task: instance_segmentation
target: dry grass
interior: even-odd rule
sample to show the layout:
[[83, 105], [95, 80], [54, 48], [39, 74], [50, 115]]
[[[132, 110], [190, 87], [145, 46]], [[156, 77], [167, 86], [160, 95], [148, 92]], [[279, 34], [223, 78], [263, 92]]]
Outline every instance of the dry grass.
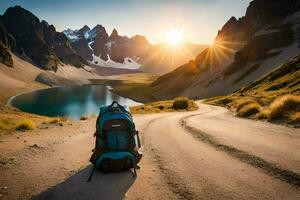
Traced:
[[32, 130], [36, 128], [36, 126], [35, 122], [31, 121], [33, 120], [26, 119], [21, 121], [17, 124], [16, 129], [16, 130], [21, 131]]
[[9, 128], [14, 125], [13, 123], [6, 119], [0, 119], [0, 131], [11, 129]]
[[263, 109], [258, 113], [257, 114], [257, 118], [260, 119], [268, 119], [270, 117], [270, 113], [268, 109]]
[[251, 100], [246, 100], [242, 101], [238, 103], [237, 103], [235, 107], [237, 112], [238, 112], [244, 107], [249, 104], [257, 104], [255, 101]]
[[272, 120], [273, 119], [281, 117], [284, 117], [288, 115], [293, 111], [299, 111], [300, 109], [300, 96], [292, 95], [285, 95], [274, 100], [270, 105], [268, 109], [269, 111], [269, 116]]
[[66, 122], [68, 119], [64, 117], [55, 117], [53, 118], [52, 118], [49, 120], [44, 121], [43, 123], [45, 124], [49, 123], [47, 124], [55, 124], [63, 122]]
[[261, 108], [260, 104], [253, 100], [249, 99], [245, 100], [239, 101], [234, 105], [235, 111], [236, 111], [238, 116], [243, 117], [248, 117], [252, 115], [257, 114], [259, 111], [260, 113]]
[[184, 111], [190, 111], [197, 110], [198, 108], [198, 107], [194, 101], [189, 99], [185, 97], [185, 98], [187, 101], [188, 106], [186, 108], [182, 109], [175, 109], [173, 105], [174, 105], [175, 100], [159, 101], [155, 102], [147, 103], [143, 105], [139, 106], [130, 107], [130, 110], [132, 114], [139, 114], [158, 113], [165, 112]]
[[289, 119], [293, 122], [298, 123], [300, 123], [300, 112], [295, 112], [289, 115]]
[[261, 106], [257, 103], [248, 103], [241, 107], [240, 108], [237, 113], [238, 116], [243, 117], [248, 117], [252, 115], [256, 114], [261, 111]]
[[260, 111], [257, 116], [260, 119], [271, 119], [284, 118], [289, 120], [289, 123], [300, 123], [300, 96], [294, 95], [287, 95], [276, 98], [267, 108], [266, 108]]

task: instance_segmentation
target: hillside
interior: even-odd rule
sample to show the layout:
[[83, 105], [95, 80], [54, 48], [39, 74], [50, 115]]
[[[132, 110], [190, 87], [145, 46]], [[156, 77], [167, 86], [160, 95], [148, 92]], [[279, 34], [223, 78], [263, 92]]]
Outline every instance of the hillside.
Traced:
[[[268, 118], [275, 119], [283, 117], [290, 119], [287, 121], [293, 122], [300, 125], [300, 97], [300, 53], [299, 55], [290, 59], [286, 62], [275, 69], [266, 75], [254, 82], [228, 96], [214, 97], [210, 99], [206, 100], [207, 103], [226, 107], [240, 115], [240, 110], [241, 112], [243, 106], [245, 106], [244, 111], [247, 105], [250, 108], [252, 104], [257, 110], [251, 112], [244, 117], [250, 117], [254, 114], [258, 114], [253, 117], [260, 118]], [[290, 102], [288, 106], [282, 107], [280, 112], [287, 112], [280, 116], [270, 116], [265, 112], [270, 112], [268, 109], [277, 102], [284, 105], [283, 100], [287, 102], [288, 101]]]
[[201, 52], [208, 46], [202, 45], [194, 44], [186, 42], [183, 42], [177, 46], [171, 46], [170, 44], [164, 43], [154, 45], [140, 58], [139, 62], [142, 65], [140, 69], [142, 71], [154, 73], [163, 74], [169, 72], [173, 70], [177, 67], [187, 62], [192, 59]]
[[206, 98], [214, 96], [229, 94], [254, 81], [272, 70], [277, 66], [283, 63], [288, 59], [299, 54], [300, 50], [299, 48], [300, 44], [299, 38], [300, 32], [300, 27], [299, 23], [300, 19], [299, 5], [298, 1], [289, 1], [279, 0], [275, 1], [263, 0], [254, 0], [250, 4], [244, 17], [237, 19], [233, 17], [229, 19], [218, 33], [213, 46], [205, 50], [201, 53], [193, 60], [183, 65], [171, 72], [158, 78], [151, 86], [155, 97], [162, 99], [172, 98], [176, 96], [187, 96], [193, 98]]

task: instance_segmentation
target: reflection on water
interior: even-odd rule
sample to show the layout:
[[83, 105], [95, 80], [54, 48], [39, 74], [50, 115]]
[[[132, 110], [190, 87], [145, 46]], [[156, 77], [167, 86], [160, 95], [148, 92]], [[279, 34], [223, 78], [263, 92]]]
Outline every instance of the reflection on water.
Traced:
[[17, 96], [11, 100], [11, 105], [21, 110], [26, 112], [49, 116], [60, 116], [67, 117], [73, 119], [78, 119], [84, 115], [89, 115], [98, 114], [100, 106], [102, 106], [111, 104], [114, 100], [118, 102], [122, 105], [126, 105], [129, 106], [138, 104], [138, 103], [126, 98], [117, 95], [113, 93], [109, 90], [107, 86], [101, 85], [83, 85], [85, 86], [65, 87], [60, 87], [41, 90], [23, 94]]

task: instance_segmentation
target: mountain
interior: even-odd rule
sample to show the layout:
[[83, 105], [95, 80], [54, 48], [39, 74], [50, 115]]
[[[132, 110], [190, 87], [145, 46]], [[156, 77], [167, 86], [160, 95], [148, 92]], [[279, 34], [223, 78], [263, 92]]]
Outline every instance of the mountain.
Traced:
[[64, 34], [57, 32], [54, 26], [49, 24], [45, 21], [40, 21], [35, 15], [19, 6], [17, 6], [8, 8], [1, 18], [3, 24], [2, 28], [4, 27], [5, 31], [11, 35], [15, 42], [15, 46], [11, 50], [15, 53], [27, 58], [33, 63], [39, 67], [43, 69], [51, 70], [56, 71], [59, 64], [68, 64], [73, 65], [77, 67], [82, 67], [85, 62], [81, 57], [79, 57], [71, 47], [68, 41], [68, 39]]
[[80, 29], [76, 30], [68, 29], [62, 32], [68, 37], [72, 47], [76, 52], [79, 55], [92, 65], [103, 67], [124, 68], [156, 73], [163, 74], [172, 70], [177, 66], [186, 62], [193, 58], [207, 46], [203, 45], [198, 45], [184, 42], [178, 47], [173, 47], [165, 43], [155, 45], [151, 45], [148, 41], [145, 36], [137, 35], [130, 38], [126, 36], [121, 36], [115, 28], [109, 36], [104, 26], [98, 24], [93, 28], [91, 29], [86, 25]]
[[126, 36], [120, 36], [115, 28], [109, 36], [104, 26], [98, 24], [98, 25], [91, 29], [86, 25], [78, 30], [74, 30], [68, 29], [62, 32], [68, 37], [70, 43], [75, 52], [83, 58], [88, 62], [94, 65], [109, 67], [136, 69], [140, 66], [137, 62], [140, 56], [144, 54], [151, 46], [151, 45], [144, 36], [137, 35], [133, 37], [129, 38]]
[[299, 23], [300, 17], [300, 0], [255, 0], [250, 3], [247, 9], [245, 16], [238, 19], [231, 17], [218, 32], [213, 46], [208, 48], [201, 53], [193, 60], [183, 65], [171, 72], [158, 78], [151, 86], [155, 96], [159, 98], [172, 98], [176, 96], [188, 96], [194, 98], [205, 98], [220, 95], [225, 95], [235, 91], [266, 74], [291, 57], [298, 55], [300, 51], [299, 46], [300, 27]]
[[149, 51], [144, 54], [138, 62], [143, 66], [139, 69], [142, 71], [163, 74], [169, 72], [173, 70], [177, 67], [187, 62], [193, 58], [207, 47], [206, 45], [202, 45], [194, 44], [186, 42], [183, 42], [177, 46], [172, 46], [166, 43], [157, 44], [152, 46]]

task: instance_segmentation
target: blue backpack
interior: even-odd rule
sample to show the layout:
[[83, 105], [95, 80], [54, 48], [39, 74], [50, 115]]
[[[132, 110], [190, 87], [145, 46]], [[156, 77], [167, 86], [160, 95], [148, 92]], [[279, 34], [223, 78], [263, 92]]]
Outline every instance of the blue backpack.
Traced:
[[122, 171], [128, 169], [133, 169], [134, 174], [136, 177], [136, 172], [137, 164], [140, 160], [142, 155], [137, 150], [140, 146], [140, 142], [138, 134], [138, 131], [136, 131], [134, 122], [130, 113], [122, 106], [115, 101], [111, 105], [102, 107], [100, 109], [100, 113], [97, 119], [96, 126], [96, 131], [94, 135], [96, 138], [95, 147], [92, 155], [90, 161], [94, 166], [90, 176], [89, 181], [91, 180], [94, 169], [98, 169], [105, 173], [112, 172]]

